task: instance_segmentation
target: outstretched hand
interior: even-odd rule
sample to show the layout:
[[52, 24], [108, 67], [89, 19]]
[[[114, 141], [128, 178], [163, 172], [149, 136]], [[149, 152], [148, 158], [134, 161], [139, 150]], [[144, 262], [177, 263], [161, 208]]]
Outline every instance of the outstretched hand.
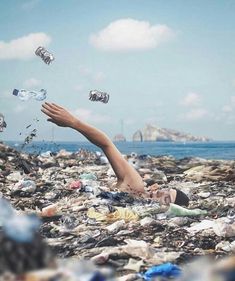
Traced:
[[77, 120], [74, 116], [65, 109], [53, 103], [49, 103], [45, 102], [42, 106], [42, 107], [41, 111], [49, 117], [47, 120], [59, 126], [64, 127], [73, 127], [75, 124]]

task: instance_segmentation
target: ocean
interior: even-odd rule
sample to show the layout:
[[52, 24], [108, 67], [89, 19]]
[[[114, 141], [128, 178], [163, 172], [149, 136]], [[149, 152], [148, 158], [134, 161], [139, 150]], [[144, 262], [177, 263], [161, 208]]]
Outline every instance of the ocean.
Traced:
[[[170, 155], [178, 159], [188, 157], [199, 157], [207, 159], [220, 159], [235, 160], [235, 141], [227, 142], [211, 142], [188, 142], [184, 143], [180, 142], [120, 142], [115, 144], [123, 154], [129, 154], [134, 152], [140, 155], [151, 155], [155, 156]], [[40, 142], [33, 142], [27, 145], [24, 149], [25, 152], [39, 154], [48, 151], [57, 152], [62, 149], [72, 152], [76, 152], [80, 149], [86, 149], [92, 151], [100, 151], [100, 149], [88, 142], [49, 142], [44, 141]], [[21, 143], [17, 143], [12, 141], [7, 142], [7, 144], [19, 150], [21, 146]]]

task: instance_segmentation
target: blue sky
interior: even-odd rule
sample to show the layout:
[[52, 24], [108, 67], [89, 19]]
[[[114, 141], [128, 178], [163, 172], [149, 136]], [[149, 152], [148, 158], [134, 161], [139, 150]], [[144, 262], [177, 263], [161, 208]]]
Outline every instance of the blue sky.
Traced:
[[[40, 110], [41, 103], [33, 100], [24, 103], [12, 94], [13, 89], [46, 89], [48, 93], [48, 100], [66, 107], [79, 117], [103, 130], [111, 137], [121, 131], [121, 119], [124, 123], [124, 134], [130, 139], [134, 132], [148, 123], [155, 124], [161, 127], [171, 128], [201, 136], [207, 136], [217, 140], [235, 140], [235, 16], [235, 1], [167, 0], [88, 0], [84, 1], [68, 0], [64, 1], [28, 0], [22, 1], [0, 0], [0, 112], [4, 114], [8, 126], [0, 135], [1, 140], [21, 140], [20, 132], [26, 133], [25, 127], [38, 117], [38, 139], [51, 140], [53, 125], [47, 122]], [[88, 95], [93, 88], [110, 93], [110, 100], [108, 104], [89, 102]], [[40, 44], [44, 46], [55, 55], [55, 61], [49, 66], [33, 53]], [[78, 140], [82, 139], [77, 133], [67, 129], [55, 128], [54, 132], [56, 140]]]

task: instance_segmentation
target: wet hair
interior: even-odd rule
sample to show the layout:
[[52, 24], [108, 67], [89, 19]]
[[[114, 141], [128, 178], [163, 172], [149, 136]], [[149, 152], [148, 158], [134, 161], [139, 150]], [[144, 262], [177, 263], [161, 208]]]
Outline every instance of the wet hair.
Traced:
[[182, 206], [188, 206], [189, 204], [189, 197], [183, 192], [181, 190], [175, 189], [176, 191], [176, 198], [174, 204]]

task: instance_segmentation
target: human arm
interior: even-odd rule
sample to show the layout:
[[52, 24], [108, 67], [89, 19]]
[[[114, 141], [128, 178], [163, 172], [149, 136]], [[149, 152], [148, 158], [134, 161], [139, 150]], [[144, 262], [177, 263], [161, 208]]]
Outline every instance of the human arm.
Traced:
[[144, 187], [142, 179], [135, 169], [125, 160], [119, 151], [110, 139], [106, 135], [106, 134], [94, 127], [78, 119], [70, 113], [64, 108], [52, 103], [45, 103], [42, 107], [42, 112], [46, 114], [50, 118], [47, 120], [59, 126], [65, 127], [69, 127], [76, 130], [87, 138], [91, 142], [101, 148], [108, 159], [117, 177], [119, 183], [123, 186], [129, 187], [129, 191], [135, 193], [135, 192], [144, 193]]

